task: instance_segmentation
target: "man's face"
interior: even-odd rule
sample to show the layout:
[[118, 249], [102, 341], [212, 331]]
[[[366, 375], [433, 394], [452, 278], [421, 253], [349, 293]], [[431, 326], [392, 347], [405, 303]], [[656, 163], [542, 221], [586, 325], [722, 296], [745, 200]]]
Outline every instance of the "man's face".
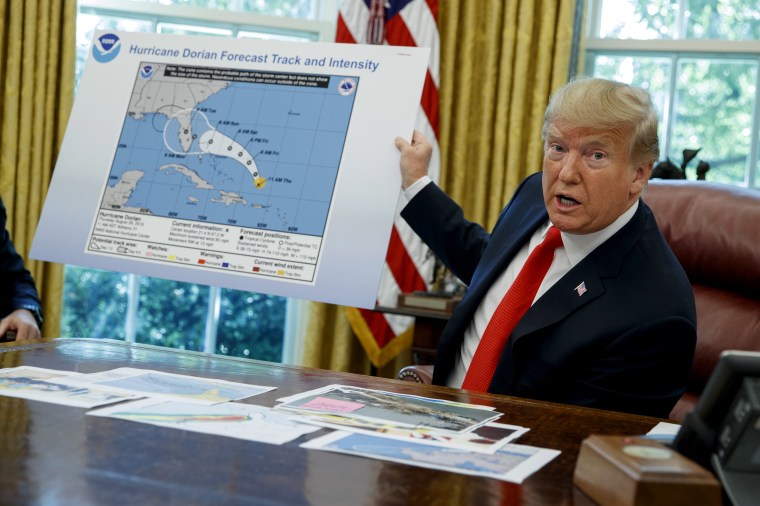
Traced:
[[575, 234], [586, 234], [598, 231], [609, 225], [631, 206], [638, 197], [649, 178], [652, 168], [651, 162], [635, 166], [631, 159], [629, 140], [614, 135], [608, 131], [572, 127], [564, 123], [555, 122], [548, 127], [545, 141], [542, 183], [545, 203], [551, 222], [562, 231]]

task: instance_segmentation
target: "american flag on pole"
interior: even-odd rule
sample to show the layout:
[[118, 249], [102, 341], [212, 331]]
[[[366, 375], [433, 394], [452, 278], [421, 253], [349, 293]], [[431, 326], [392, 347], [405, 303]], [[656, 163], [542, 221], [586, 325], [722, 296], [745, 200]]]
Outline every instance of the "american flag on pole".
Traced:
[[[438, 141], [439, 37], [437, 26], [438, 0], [343, 0], [338, 14], [336, 42], [426, 47], [431, 49], [429, 64], [415, 127], [429, 139], [434, 148], [429, 175], [436, 182], [438, 178], [440, 157]], [[402, 219], [397, 217], [391, 235], [377, 301], [380, 306], [395, 306], [398, 294], [427, 289], [427, 283], [434, 267], [434, 261], [427, 248]], [[346, 308], [349, 322], [375, 367], [382, 367], [402, 350], [412, 345], [413, 318], [356, 308]], [[411, 132], [397, 133], [411, 140]]]

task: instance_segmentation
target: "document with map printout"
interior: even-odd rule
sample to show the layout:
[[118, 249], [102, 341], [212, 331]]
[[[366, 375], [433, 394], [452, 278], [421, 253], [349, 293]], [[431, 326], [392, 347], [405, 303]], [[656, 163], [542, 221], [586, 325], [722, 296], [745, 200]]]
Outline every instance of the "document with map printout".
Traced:
[[19, 366], [0, 370], [0, 396], [5, 396], [83, 408], [89, 408], [136, 399], [142, 397], [142, 395], [131, 393], [105, 392], [98, 389], [93, 389], [80, 385], [67, 385], [56, 382], [56, 380], [77, 376], [79, 374], [73, 372], [40, 368], [29, 366]]
[[31, 251], [32, 258], [237, 289], [370, 308], [374, 307], [400, 190], [396, 136], [411, 136], [427, 67], [428, 48], [293, 42], [122, 32], [96, 32]]
[[501, 413], [473, 405], [370, 389], [345, 385], [332, 385], [278, 400], [282, 403], [277, 405], [275, 409], [286, 410], [305, 415], [334, 415], [401, 427], [422, 428], [455, 432], [465, 432], [497, 419]]
[[300, 422], [326, 427], [338, 430], [406, 441], [410, 440], [419, 443], [483, 453], [494, 453], [507, 444], [525, 434], [529, 429], [523, 427], [492, 422], [476, 427], [468, 432], [460, 432], [430, 429], [426, 427], [404, 427], [392, 424], [327, 414], [302, 414], [294, 419]]
[[319, 427], [306, 425], [292, 421], [290, 416], [262, 406], [232, 402], [212, 405], [201, 405], [182, 402], [149, 399], [126, 403], [113, 407], [88, 412], [89, 415], [115, 418], [165, 427], [265, 443], [281, 445], [309, 433], [319, 430]]
[[561, 451], [516, 444], [508, 444], [492, 454], [467, 451], [458, 449], [434, 446], [412, 441], [404, 441], [368, 435], [337, 431], [309, 441], [301, 445], [305, 448], [343, 453], [382, 460], [386, 460], [421, 467], [444, 470], [451, 472], [492, 478], [515, 483], [519, 483], [559, 455]]
[[50, 379], [51, 382], [67, 385], [88, 387], [92, 389], [138, 395], [146, 397], [167, 399], [200, 404], [213, 404], [239, 400], [273, 390], [275, 387], [260, 386], [215, 379], [143, 369], [125, 367], [102, 372]]

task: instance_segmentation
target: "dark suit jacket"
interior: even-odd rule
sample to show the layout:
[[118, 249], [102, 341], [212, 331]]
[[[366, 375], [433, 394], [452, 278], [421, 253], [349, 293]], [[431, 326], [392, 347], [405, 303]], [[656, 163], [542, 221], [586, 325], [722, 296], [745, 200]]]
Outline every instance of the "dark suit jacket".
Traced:
[[15, 249], [6, 228], [7, 214], [1, 198], [0, 200], [0, 318], [5, 317], [14, 310], [21, 308], [40, 307], [39, 297], [31, 274], [25, 269], [23, 260]]
[[[635, 215], [625, 226], [573, 268], [539, 299], [516, 326], [506, 346], [488, 392], [665, 417], [686, 388], [696, 341], [696, 310], [689, 280], [661, 234], [650, 209], [641, 200]], [[431, 183], [411, 200], [402, 213], [403, 217], [455, 275], [468, 285], [468, 290], [444, 330], [436, 356], [433, 383], [444, 385], [459, 353], [465, 331], [486, 292], [523, 245], [548, 218], [543, 201], [540, 172], [524, 180], [489, 235], [482, 227], [464, 219], [461, 208], [436, 186]], [[583, 282], [587, 291], [581, 295], [575, 290]]]

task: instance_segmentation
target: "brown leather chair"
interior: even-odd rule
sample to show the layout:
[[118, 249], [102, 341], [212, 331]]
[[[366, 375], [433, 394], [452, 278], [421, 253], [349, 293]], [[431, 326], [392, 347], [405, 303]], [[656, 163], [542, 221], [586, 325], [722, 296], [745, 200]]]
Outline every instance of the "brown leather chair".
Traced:
[[720, 352], [728, 349], [760, 351], [760, 191], [701, 181], [652, 180], [643, 199], [652, 209], [662, 232], [690, 279], [694, 293], [697, 311], [697, 345], [688, 388], [671, 413], [671, 418], [681, 421], [694, 406], [717, 362]]
[[[652, 180], [643, 198], [652, 209], [666, 239], [691, 280], [697, 308], [697, 344], [695, 357], [687, 390], [671, 412], [671, 418], [680, 421], [694, 406], [717, 362], [720, 352], [728, 349], [760, 351], [760, 191], [711, 182], [682, 180]], [[432, 376], [432, 366], [410, 366], [401, 370], [399, 379], [429, 383]]]

